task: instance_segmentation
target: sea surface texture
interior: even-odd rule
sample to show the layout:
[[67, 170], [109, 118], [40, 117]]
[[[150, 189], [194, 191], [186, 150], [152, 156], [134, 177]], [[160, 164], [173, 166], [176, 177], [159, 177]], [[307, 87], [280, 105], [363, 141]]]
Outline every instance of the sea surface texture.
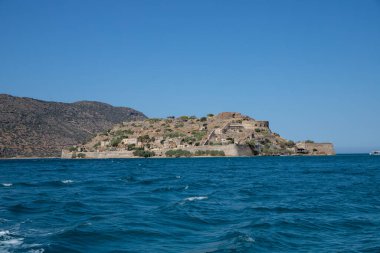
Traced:
[[0, 160], [0, 252], [306, 252], [380, 252], [380, 157], [364, 155], [339, 155], [334, 157], [273, 157], [227, 158], [151, 159], [77, 160], [42, 159], [38, 160]]

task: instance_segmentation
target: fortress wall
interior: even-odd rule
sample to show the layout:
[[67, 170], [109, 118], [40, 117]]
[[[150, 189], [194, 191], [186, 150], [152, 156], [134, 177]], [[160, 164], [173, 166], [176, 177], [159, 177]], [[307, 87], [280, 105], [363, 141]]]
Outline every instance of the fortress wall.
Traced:
[[[77, 156], [80, 153], [82, 153], [86, 155], [85, 159], [86, 158], [100, 159], [107, 158], [129, 158], [134, 157], [133, 155], [133, 151], [129, 151], [125, 150], [126, 151], [113, 151], [93, 152], [76, 152]], [[62, 152], [61, 158], [71, 159], [73, 152], [63, 151]]]
[[256, 123], [257, 123], [259, 127], [264, 127], [269, 128], [269, 121], [256, 121]]
[[[252, 150], [247, 145], [243, 145], [229, 144], [230, 145], [207, 146], [190, 147], [180, 148], [176, 148], [179, 149], [186, 150], [194, 153], [198, 150], [206, 151], [209, 150], [214, 150], [223, 151], [226, 156], [253, 156]], [[76, 152], [76, 154], [82, 153], [86, 155], [85, 159], [86, 158], [100, 159], [107, 158], [130, 158], [134, 157], [133, 155], [133, 151], [124, 151], [114, 151], [92, 152]], [[61, 156], [62, 158], [71, 159], [73, 153], [68, 151], [63, 150]], [[159, 150], [153, 150], [157, 156], [164, 156], [166, 151], [170, 150], [172, 149], [161, 149]]]
[[323, 155], [335, 155], [335, 152], [334, 147], [332, 143], [312, 143], [300, 142], [302, 143], [297, 143], [297, 147], [300, 148], [302, 148], [307, 150], [310, 152], [315, 152], [312, 150], [316, 149], [315, 153]]
[[249, 129], [253, 130], [257, 128], [269, 128], [269, 121], [243, 121], [242, 124], [245, 129]]
[[224, 152], [226, 156], [252, 156], [253, 154], [251, 150], [248, 145], [242, 145], [230, 144], [228, 145], [208, 146], [204, 146], [192, 147], [182, 148], [183, 150], [187, 150], [193, 153], [194, 153], [198, 150], [206, 151], [209, 150], [215, 150], [222, 151]]

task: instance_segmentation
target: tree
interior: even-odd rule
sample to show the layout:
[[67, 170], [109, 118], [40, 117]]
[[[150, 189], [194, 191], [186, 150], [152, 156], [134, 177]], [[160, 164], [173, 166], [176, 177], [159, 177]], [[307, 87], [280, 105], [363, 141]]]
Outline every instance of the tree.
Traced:
[[69, 151], [72, 152], [76, 151], [78, 149], [74, 146], [70, 147], [69, 146]]
[[139, 150], [135, 150], [133, 153], [134, 156], [142, 157], [146, 158], [155, 156], [155, 153], [152, 151]]
[[86, 156], [87, 155], [83, 153], [79, 153], [78, 155], [77, 153], [77, 158], [85, 158]]
[[144, 136], [139, 136], [137, 139], [138, 141], [143, 143], [150, 142], [151, 139], [150, 139], [149, 135], [142, 135]]
[[190, 151], [179, 149], [175, 150], [168, 150], [165, 154], [166, 156], [171, 157], [191, 157], [192, 155], [192, 153]]
[[110, 143], [112, 147], [117, 147], [119, 145], [123, 138], [122, 136], [117, 136], [113, 138]]

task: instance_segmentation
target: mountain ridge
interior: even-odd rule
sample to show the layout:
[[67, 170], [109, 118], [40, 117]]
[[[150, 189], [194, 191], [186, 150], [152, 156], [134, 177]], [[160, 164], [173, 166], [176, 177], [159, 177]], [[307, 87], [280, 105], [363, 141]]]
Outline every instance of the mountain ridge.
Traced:
[[21, 157], [59, 157], [62, 148], [68, 146], [88, 141], [95, 134], [106, 130], [110, 128], [115, 124], [127, 121], [140, 120], [148, 118], [143, 113], [128, 107], [116, 107], [102, 102], [94, 101], [79, 101], [71, 103], [48, 101], [26, 97], [19, 97], [6, 94], [0, 94], [0, 158]]

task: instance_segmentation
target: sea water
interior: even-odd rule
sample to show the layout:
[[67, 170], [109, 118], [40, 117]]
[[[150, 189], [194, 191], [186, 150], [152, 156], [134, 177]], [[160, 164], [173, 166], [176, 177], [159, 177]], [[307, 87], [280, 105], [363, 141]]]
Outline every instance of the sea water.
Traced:
[[224, 158], [135, 159], [79, 160], [41, 159], [31, 160], [0, 160], [0, 252], [380, 252], [380, 157], [364, 155], [339, 155], [327, 157], [272, 157]]

